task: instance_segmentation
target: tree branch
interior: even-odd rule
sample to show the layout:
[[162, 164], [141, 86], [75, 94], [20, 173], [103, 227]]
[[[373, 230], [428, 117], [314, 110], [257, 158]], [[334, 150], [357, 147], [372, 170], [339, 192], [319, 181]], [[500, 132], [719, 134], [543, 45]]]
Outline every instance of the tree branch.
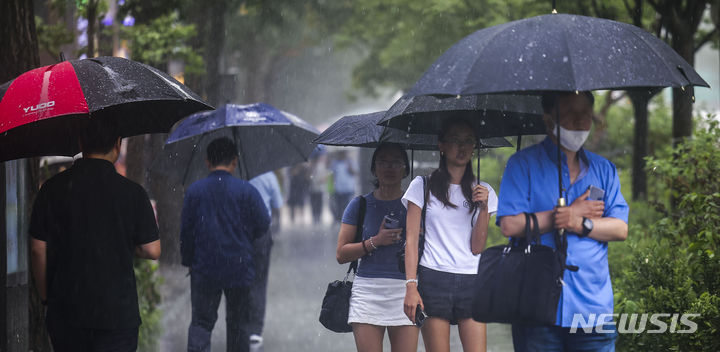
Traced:
[[720, 35], [720, 33], [718, 27], [716, 26], [713, 30], [707, 33], [699, 40], [695, 43], [695, 47], [694, 52], [696, 53], [706, 44], [711, 41], [716, 34]]

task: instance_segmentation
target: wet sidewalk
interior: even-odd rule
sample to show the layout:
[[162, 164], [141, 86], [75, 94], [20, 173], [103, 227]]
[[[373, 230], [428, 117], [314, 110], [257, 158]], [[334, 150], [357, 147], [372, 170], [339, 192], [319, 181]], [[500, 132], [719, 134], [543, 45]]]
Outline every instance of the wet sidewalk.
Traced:
[[[338, 225], [310, 225], [308, 220], [294, 226], [287, 219], [283, 219], [282, 228], [274, 237], [275, 243], [272, 251], [265, 327], [263, 336], [265, 352], [330, 351], [355, 351], [355, 344], [351, 333], [339, 334], [325, 329], [318, 321], [321, 302], [328, 283], [343, 276], [348, 265], [338, 265], [335, 258]], [[163, 269], [164, 282], [161, 289], [163, 297], [163, 337], [160, 343], [160, 351], [185, 351], [187, 341], [187, 331], [190, 319], [190, 300], [189, 279], [186, 268]], [[512, 351], [509, 325], [491, 324], [488, 328], [488, 351]], [[225, 325], [224, 302], [221, 302], [216, 325], [212, 337], [212, 351], [225, 351]], [[451, 331], [451, 351], [463, 350], [455, 327]], [[385, 336], [385, 350], [390, 352], [389, 339]], [[418, 351], [425, 351], [421, 340]]]

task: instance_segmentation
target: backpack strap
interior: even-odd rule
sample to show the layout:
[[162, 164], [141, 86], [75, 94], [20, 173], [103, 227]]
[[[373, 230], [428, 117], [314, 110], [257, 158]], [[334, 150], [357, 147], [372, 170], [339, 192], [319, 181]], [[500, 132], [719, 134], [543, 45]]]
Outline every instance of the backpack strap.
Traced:
[[[364, 221], [366, 210], [366, 198], [361, 195], [357, 197], [360, 203], [359, 206], [359, 213], [358, 220], [356, 228], [356, 234], [353, 243], [357, 243], [362, 241], [362, 237]], [[347, 273], [348, 275], [352, 270], [354, 274], [357, 272], [358, 260], [356, 258], [350, 265], [348, 269]]]

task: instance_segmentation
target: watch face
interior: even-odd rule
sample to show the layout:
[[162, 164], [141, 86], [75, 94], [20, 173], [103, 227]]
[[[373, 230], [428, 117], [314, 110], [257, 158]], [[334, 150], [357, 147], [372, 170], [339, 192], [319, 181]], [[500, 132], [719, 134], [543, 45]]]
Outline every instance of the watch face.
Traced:
[[593, 228], [593, 224], [592, 220], [588, 219], [589, 218], [584, 218], [583, 223], [583, 228], [585, 235], [589, 234], [589, 232], [591, 232]]

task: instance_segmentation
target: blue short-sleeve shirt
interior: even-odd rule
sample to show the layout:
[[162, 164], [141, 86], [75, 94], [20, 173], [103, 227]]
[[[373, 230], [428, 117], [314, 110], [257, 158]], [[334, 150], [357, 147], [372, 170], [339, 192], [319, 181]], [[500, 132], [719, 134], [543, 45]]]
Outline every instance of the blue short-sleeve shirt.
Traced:
[[[583, 314], [583, 321], [588, 321], [589, 314], [613, 314], [613, 296], [607, 257], [607, 243], [588, 238], [581, 238], [570, 232], [568, 237], [567, 264], [579, 266], [577, 272], [565, 270], [563, 290], [558, 307], [556, 325], [570, 327], [575, 313]], [[501, 183], [497, 218], [496, 222], [499, 227], [501, 217], [516, 215], [525, 212], [540, 212], [554, 209], [558, 198], [557, 146], [549, 137], [542, 142], [516, 153], [508, 160]], [[620, 190], [620, 183], [616, 167], [608, 160], [596, 154], [581, 149], [578, 153], [581, 163], [581, 171], [574, 184], [570, 184], [569, 172], [566, 156], [562, 153], [562, 183], [567, 204], [570, 204], [587, 190], [590, 185], [601, 188], [605, 191], [603, 200], [605, 204], [604, 217], [613, 217], [628, 222], [628, 206]], [[549, 232], [542, 235], [542, 243], [555, 248], [553, 233]]]
[[[398, 265], [397, 252], [403, 248], [399, 242], [388, 246], [381, 246], [370, 255], [363, 256], [359, 264], [357, 275], [362, 277], [375, 278], [384, 278], [405, 279], [405, 275], [399, 271]], [[372, 192], [365, 195], [366, 201], [366, 211], [363, 226], [363, 241], [377, 234], [384, 216], [388, 215], [400, 221], [401, 228], [405, 229], [406, 217], [406, 210], [400, 199], [386, 201], [375, 198]], [[357, 226], [358, 223], [360, 200], [356, 197], [348, 204], [343, 215], [342, 222], [346, 224]]]

